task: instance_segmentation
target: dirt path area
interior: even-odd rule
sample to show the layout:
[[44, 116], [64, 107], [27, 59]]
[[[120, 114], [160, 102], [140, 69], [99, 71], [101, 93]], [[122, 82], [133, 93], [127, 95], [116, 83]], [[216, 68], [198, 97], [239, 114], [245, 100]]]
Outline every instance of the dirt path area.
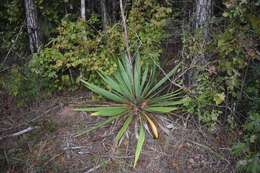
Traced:
[[2, 112], [0, 123], [0, 172], [16, 173], [17, 172], [45, 172], [52, 173], [57, 172], [65, 173], [69, 172], [74, 173], [81, 172], [88, 173], [92, 172], [103, 173], [164, 173], [228, 173], [234, 172], [234, 159], [230, 154], [230, 143], [232, 140], [232, 134], [228, 134], [221, 131], [214, 135], [210, 134], [199, 125], [191, 116], [185, 115], [173, 115], [165, 118], [166, 127], [157, 141], [146, 135], [146, 142], [137, 168], [133, 169], [133, 157], [136, 140], [134, 133], [128, 133], [128, 138], [124, 139], [121, 146], [117, 151], [113, 151], [113, 140], [120, 125], [120, 122], [115, 123], [114, 125], [102, 128], [83, 136], [75, 137], [75, 135], [92, 126], [102, 119], [91, 117], [85, 113], [75, 112], [71, 109], [84, 105], [90, 104], [89, 98], [88, 94], [77, 93], [72, 96], [61, 96], [46, 100], [39, 103], [35, 103], [31, 108], [16, 110], [11, 108]]

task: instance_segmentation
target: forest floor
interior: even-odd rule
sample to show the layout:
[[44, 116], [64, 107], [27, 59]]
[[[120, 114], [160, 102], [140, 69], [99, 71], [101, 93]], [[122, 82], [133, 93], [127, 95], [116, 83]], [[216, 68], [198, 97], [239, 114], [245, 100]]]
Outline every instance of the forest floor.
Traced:
[[136, 140], [134, 134], [129, 134], [129, 139], [125, 138], [121, 146], [117, 151], [113, 151], [113, 140], [120, 125], [119, 123], [115, 123], [115, 125], [101, 128], [87, 135], [83, 135], [75, 138], [75, 134], [101, 120], [101, 118], [90, 117], [87, 113], [74, 112], [72, 108], [81, 107], [91, 103], [89, 94], [80, 92], [67, 95], [56, 96], [39, 102], [34, 102], [30, 107], [24, 108], [15, 108], [14, 103], [2, 99], [0, 114], [0, 172], [16, 173], [17, 172], [46, 172], [51, 173], [56, 172], [67, 173], [81, 172], [120, 173], [132, 172], [139, 173], [214, 173], [230, 173], [234, 172], [234, 164], [235, 160], [230, 153], [230, 149], [232, 141], [237, 135], [230, 133], [226, 133], [224, 129], [220, 129], [214, 134], [210, 133], [198, 123], [193, 116], [177, 114], [167, 117], [167, 127], [168, 135], [161, 133], [159, 140], [155, 140], [146, 134], [146, 141], [140, 159], [136, 168], [132, 168]]

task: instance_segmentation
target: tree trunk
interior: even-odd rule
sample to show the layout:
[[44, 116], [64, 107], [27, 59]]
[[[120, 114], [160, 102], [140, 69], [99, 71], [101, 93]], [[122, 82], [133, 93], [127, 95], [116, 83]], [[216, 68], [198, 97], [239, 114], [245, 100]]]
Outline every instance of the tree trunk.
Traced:
[[31, 53], [33, 53], [38, 52], [41, 45], [40, 31], [38, 30], [40, 29], [39, 24], [37, 18], [37, 10], [35, 5], [33, 1], [34, 0], [24, 0], [25, 5], [26, 15], [27, 29], [29, 37], [29, 41]]
[[205, 41], [209, 39], [209, 19], [211, 18], [212, 14], [212, 0], [197, 0], [196, 7], [196, 13], [195, 27], [196, 29], [201, 28], [203, 31]]
[[106, 0], [101, 0], [100, 4], [101, 6], [102, 20], [102, 24], [103, 30], [107, 30], [106, 29], [108, 25], [108, 18], [106, 4]]
[[[212, 16], [212, 0], [197, 0], [196, 7], [196, 16], [195, 25], [195, 29], [201, 29], [201, 31], [203, 35], [203, 42], [199, 44], [208, 44], [206, 43], [210, 40], [209, 29], [209, 21]], [[206, 55], [203, 53], [197, 57], [198, 66], [199, 65], [205, 65], [207, 62]], [[203, 47], [205, 47], [204, 45]]]
[[[203, 44], [202, 49], [204, 49], [206, 47], [207, 43], [210, 39], [209, 32], [209, 21], [212, 16], [212, 1], [214, 0], [197, 0], [196, 3], [195, 22], [195, 28], [196, 30], [200, 30], [202, 33], [202, 42], [198, 43], [201, 44]], [[191, 66], [196, 66], [192, 70], [187, 73], [187, 85], [188, 87], [192, 87], [196, 85], [197, 83], [197, 81], [200, 71], [205, 69], [205, 65], [207, 64], [207, 55], [203, 52], [206, 50], [199, 50], [200, 53], [194, 57], [193, 58], [191, 64]]]
[[85, 21], [86, 21], [86, 11], [85, 0], [81, 0], [81, 19]]

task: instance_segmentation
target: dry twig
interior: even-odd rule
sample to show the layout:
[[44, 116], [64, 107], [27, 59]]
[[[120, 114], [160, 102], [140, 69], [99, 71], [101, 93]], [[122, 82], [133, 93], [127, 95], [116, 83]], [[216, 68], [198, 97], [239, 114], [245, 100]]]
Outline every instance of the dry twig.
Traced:
[[32, 127], [31, 126], [27, 128], [22, 130], [15, 133], [10, 134], [5, 136], [0, 137], [0, 140], [6, 139], [6, 138], [19, 136], [23, 134], [27, 133], [35, 129], [40, 128], [38, 126]]
[[120, 0], [120, 8], [122, 20], [124, 29], [124, 36], [126, 49], [128, 57], [129, 63], [132, 64], [132, 58], [130, 52], [129, 43], [128, 34], [126, 20], [123, 7], [123, 3], [122, 0]]

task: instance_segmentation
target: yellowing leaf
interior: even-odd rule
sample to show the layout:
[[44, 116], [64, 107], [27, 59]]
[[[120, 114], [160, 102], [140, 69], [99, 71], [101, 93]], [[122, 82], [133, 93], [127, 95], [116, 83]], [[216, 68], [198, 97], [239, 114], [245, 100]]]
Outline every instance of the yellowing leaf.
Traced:
[[218, 105], [219, 105], [224, 102], [225, 98], [225, 96], [224, 91], [223, 93], [219, 93], [214, 96], [214, 100], [217, 106]]
[[55, 66], [55, 68], [58, 68], [62, 66], [63, 64], [64, 63], [60, 60], [57, 60]]

